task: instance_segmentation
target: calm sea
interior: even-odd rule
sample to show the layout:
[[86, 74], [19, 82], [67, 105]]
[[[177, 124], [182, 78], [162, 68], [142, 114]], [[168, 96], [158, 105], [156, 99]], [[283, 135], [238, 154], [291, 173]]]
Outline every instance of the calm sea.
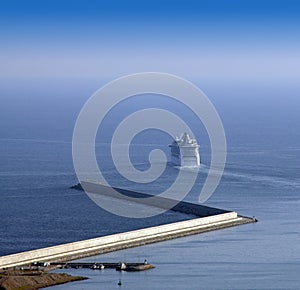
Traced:
[[[116, 289], [118, 280], [122, 280], [122, 289], [300, 289], [300, 251], [300, 138], [299, 134], [300, 118], [300, 107], [296, 88], [273, 88], [274, 84], [253, 87], [245, 86], [233, 87], [222, 84], [221, 88], [207, 85], [206, 92], [212, 99], [223, 120], [228, 144], [228, 154], [225, 172], [217, 191], [206, 204], [212, 206], [233, 210], [243, 215], [254, 216], [260, 221], [256, 223], [102, 255], [85, 259], [91, 261], [142, 261], [146, 258], [157, 267], [152, 270], [139, 273], [120, 273], [113, 271], [67, 270], [72, 274], [89, 276], [89, 280], [58, 286], [51, 289]], [[115, 216], [98, 207], [82, 192], [69, 189], [77, 181], [72, 162], [71, 147], [72, 128], [82, 104], [99, 84], [77, 84], [77, 89], [55, 81], [57, 89], [44, 90], [46, 81], [20, 89], [8, 82], [1, 87], [0, 186], [0, 231], [0, 255], [3, 255], [155, 225], [186, 219], [187, 215], [169, 212], [148, 219], [131, 219]], [[159, 132], [151, 131], [137, 137], [131, 149], [131, 156], [138, 169], [148, 168], [147, 158], [151, 148], [157, 147], [167, 151], [170, 138]], [[111, 135], [104, 130], [105, 140], [98, 140], [96, 150], [100, 166], [110, 181], [116, 185], [143, 190], [140, 186], [127, 182], [118, 175], [108, 157], [109, 145], [105, 139]], [[203, 165], [199, 172], [198, 183], [186, 199], [196, 202], [209, 164], [209, 146], [203, 136], [203, 141], [199, 141]], [[162, 178], [143, 191], [156, 193], [162, 190], [175, 179], [179, 169], [168, 166]], [[162, 106], [168, 106], [163, 100]], [[175, 103], [174, 111], [178, 110]]]

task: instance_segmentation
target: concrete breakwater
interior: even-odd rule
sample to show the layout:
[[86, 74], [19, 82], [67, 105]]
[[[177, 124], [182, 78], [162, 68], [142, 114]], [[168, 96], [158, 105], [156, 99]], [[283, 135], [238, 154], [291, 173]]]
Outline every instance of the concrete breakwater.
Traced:
[[[230, 212], [227, 210], [210, 207], [192, 203], [159, 196], [155, 196], [150, 194], [123, 189], [121, 188], [111, 187], [98, 183], [90, 181], [82, 181], [81, 184], [78, 184], [72, 187], [83, 191], [82, 184], [85, 190], [90, 193], [96, 195], [102, 195], [121, 200], [132, 202], [132, 198], [134, 198], [134, 203], [138, 203], [147, 206], [151, 206], [164, 209], [166, 210], [170, 209], [170, 210], [187, 214], [191, 214], [199, 217], [203, 217], [220, 214], [226, 213]], [[121, 195], [117, 195], [115, 191], [121, 193]]]
[[[72, 260], [104, 253], [161, 241], [224, 228], [247, 223], [255, 222], [255, 219], [239, 216], [234, 212], [205, 206], [182, 201], [175, 201], [171, 199], [163, 197], [155, 197], [155, 199], [148, 198], [153, 196], [143, 193], [139, 193], [132, 191], [118, 189], [122, 193], [130, 197], [138, 197], [137, 201], [147, 206], [154, 206], [159, 207], [197, 216], [198, 217], [189, 220], [152, 227], [86, 240], [19, 253], [0, 257], [0, 269], [26, 265], [36, 262], [56, 262]], [[102, 194], [114, 198], [114, 191], [109, 187], [99, 184], [88, 182], [85, 185], [90, 191], [96, 194]]]
[[66, 261], [104, 253], [161, 241], [189, 235], [247, 223], [254, 221], [248, 218], [238, 216], [236, 212], [229, 212], [221, 214], [163, 225], [141, 229], [97, 238], [76, 242], [40, 249], [4, 256], [0, 257], [0, 269], [24, 265], [39, 261], [47, 262], [56, 261]]

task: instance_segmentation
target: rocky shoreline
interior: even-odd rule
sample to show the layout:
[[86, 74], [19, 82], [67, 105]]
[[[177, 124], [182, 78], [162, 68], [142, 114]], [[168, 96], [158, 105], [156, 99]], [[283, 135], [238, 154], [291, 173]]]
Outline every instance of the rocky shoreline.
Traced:
[[88, 279], [87, 277], [75, 276], [67, 275], [69, 274], [52, 273], [44, 271], [30, 270], [4, 270], [0, 272], [0, 290], [33, 290], [53, 286], [70, 282]]

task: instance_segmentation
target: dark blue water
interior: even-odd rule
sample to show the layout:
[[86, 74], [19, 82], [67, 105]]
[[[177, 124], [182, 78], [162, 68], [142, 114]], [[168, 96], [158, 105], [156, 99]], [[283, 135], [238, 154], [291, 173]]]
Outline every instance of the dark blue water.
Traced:
[[[300, 269], [299, 223], [300, 217], [300, 138], [299, 134], [300, 120], [299, 91], [296, 86], [279, 87], [274, 84], [249, 86], [250, 85], [231, 86], [223, 83], [217, 88], [209, 83], [202, 88], [211, 98], [223, 119], [228, 145], [228, 155], [225, 172], [219, 187], [206, 205], [234, 210], [243, 215], [256, 216], [260, 223], [237, 227], [128, 250], [121, 251], [89, 259], [109, 261], [147, 259], [156, 265], [156, 269], [143, 273], [122, 273], [123, 289], [227, 289], [298, 289], [300, 284], [298, 273]], [[52, 80], [49, 85], [46, 81], [35, 83], [4, 82], [1, 87], [0, 130], [0, 221], [0, 255], [90, 238], [189, 218], [177, 213], [168, 213], [148, 219], [131, 219], [115, 216], [98, 207], [82, 192], [72, 190], [68, 187], [77, 182], [72, 162], [71, 149], [72, 130], [78, 113], [85, 100], [100, 84], [96, 82], [60, 82]], [[142, 135], [137, 138], [132, 148], [132, 158], [142, 170], [147, 168], [148, 151], [153, 147], [163, 148], [169, 141], [167, 136], [154, 138], [156, 132], [150, 132], [150, 136]], [[107, 270], [102, 273], [85, 272], [73, 274], [92, 276], [90, 280], [57, 287], [56, 289], [97, 289], [101, 286], [106, 289], [114, 289], [120, 274]], [[186, 199], [196, 202], [209, 164], [209, 146], [204, 135], [200, 142], [203, 166], [199, 174], [198, 183]], [[99, 162], [104, 162], [107, 178], [116, 185], [127, 185], [123, 179], [118, 180], [118, 176], [106, 155], [109, 144], [98, 142], [96, 150]], [[165, 187], [176, 175], [177, 170], [169, 166], [163, 178], [145, 191], [155, 192]], [[128, 187], [141, 189], [139, 185], [128, 183]]]

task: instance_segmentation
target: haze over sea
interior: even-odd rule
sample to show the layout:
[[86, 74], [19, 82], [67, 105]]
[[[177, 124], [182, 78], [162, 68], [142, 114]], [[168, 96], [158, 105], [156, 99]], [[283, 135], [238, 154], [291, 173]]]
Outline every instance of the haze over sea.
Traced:
[[[83, 105], [94, 92], [109, 81], [126, 74], [150, 71], [166, 72], [180, 76], [194, 83], [207, 95], [216, 108], [223, 122], [227, 140], [227, 159], [224, 175], [216, 191], [205, 204], [235, 211], [242, 215], [255, 216], [260, 222], [107, 254], [84, 260], [97, 261], [142, 261], [146, 258], [157, 267], [153, 270], [137, 273], [118, 273], [109, 270], [99, 271], [70, 270], [70, 274], [90, 276], [89, 280], [54, 287], [51, 289], [116, 289], [119, 277], [123, 281], [122, 289], [300, 289], [300, 256], [299, 229], [300, 207], [300, 83], [299, 1], [280, 1], [218, 1], [166, 1], [79, 1], [12, 1], [0, 3], [0, 200], [0, 255], [3, 255], [186, 219], [186, 215], [169, 212], [147, 219], [129, 219], [110, 214], [93, 203], [84, 192], [69, 189], [77, 180], [72, 161], [72, 134], [76, 119]], [[156, 107], [166, 109], [182, 117], [192, 128], [200, 146], [201, 164], [196, 184], [185, 199], [196, 203], [210, 164], [210, 143], [204, 127], [186, 107], [166, 97], [148, 94], [130, 98], [110, 111], [98, 133], [96, 141], [96, 152], [99, 166], [111, 184], [157, 194], [175, 181], [179, 169], [168, 165], [162, 177], [149, 185], [134, 184], [121, 177], [115, 169], [110, 156], [110, 139], [118, 123], [129, 114], [139, 109]], [[150, 150], [157, 148], [169, 155], [170, 136], [157, 130], [148, 130], [135, 137], [130, 148], [130, 158], [137, 168], [143, 171], [149, 167], [148, 158]]]
[[[131, 274], [123, 272], [122, 277], [124, 289], [185, 289], [187, 282], [190, 289], [221, 289], [297, 289], [299, 284], [299, 221], [300, 187], [299, 174], [300, 140], [297, 128], [299, 124], [299, 109], [296, 105], [297, 87], [291, 87], [280, 90], [271, 86], [257, 84], [255, 89], [247, 84], [236, 87], [220, 83], [201, 86], [212, 99], [223, 121], [228, 143], [228, 154], [224, 176], [216, 192], [206, 204], [236, 211], [240, 214], [258, 217], [259, 223], [237, 227], [104, 255], [88, 259], [94, 261], [143, 260], [146, 256], [157, 268], [146, 273]], [[1, 127], [2, 134], [1, 143], [1, 234], [0, 243], [1, 255], [79, 240], [184, 219], [184, 215], [170, 213], [147, 219], [127, 219], [110, 214], [95, 205], [84, 193], [68, 188], [77, 182], [72, 162], [71, 149], [72, 126], [83, 103], [98, 83], [92, 81], [80, 83], [71, 81], [58, 82], [51, 80], [48, 90], [44, 91], [44, 84], [31, 83], [17, 90], [13, 83], [1, 87], [1, 95], [5, 97], [5, 110], [1, 106], [1, 115], [6, 121]], [[133, 162], [139, 166], [147, 166], [149, 147], [157, 147], [168, 151], [169, 138], [156, 131], [141, 134], [132, 146], [131, 155]], [[119, 276], [113, 271], [108, 270], [102, 273], [80, 271], [80, 275], [92, 276], [91, 280], [56, 287], [58, 289], [98, 289], [99, 285], [113, 289]], [[112, 167], [106, 151], [109, 145], [99, 141], [96, 147], [102, 168], [114, 181], [113, 185], [126, 186], [126, 182], [120, 179]], [[163, 182], [159, 181], [151, 186], [136, 187], [147, 192], [157, 192], [176, 176], [176, 169], [169, 166]], [[209, 151], [204, 134], [198, 137], [203, 164], [199, 172], [200, 178], [207, 173]], [[197, 202], [199, 188], [195, 187], [186, 199]], [[240, 102], [238, 98], [240, 94], [247, 97], [248, 103]], [[26, 101], [20, 106], [20, 94], [27, 95]]]

